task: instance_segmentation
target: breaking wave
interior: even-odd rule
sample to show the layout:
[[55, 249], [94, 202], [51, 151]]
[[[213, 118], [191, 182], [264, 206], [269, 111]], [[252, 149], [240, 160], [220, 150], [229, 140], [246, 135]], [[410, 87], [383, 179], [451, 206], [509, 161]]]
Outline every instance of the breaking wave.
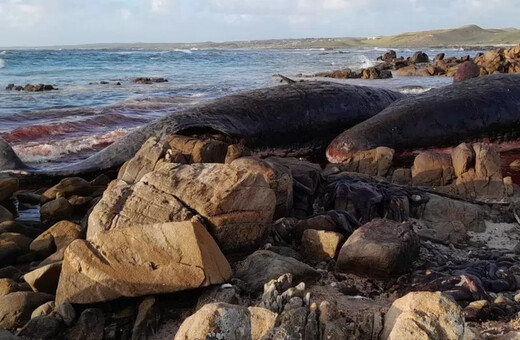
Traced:
[[4, 60], [0, 58], [0, 69], [4, 68], [5, 66], [5, 61]]

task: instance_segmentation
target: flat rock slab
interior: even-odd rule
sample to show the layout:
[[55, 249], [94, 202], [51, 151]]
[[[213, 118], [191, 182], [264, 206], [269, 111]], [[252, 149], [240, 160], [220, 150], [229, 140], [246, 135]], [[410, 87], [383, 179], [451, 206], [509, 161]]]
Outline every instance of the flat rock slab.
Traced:
[[133, 297], [181, 291], [225, 282], [231, 275], [230, 266], [211, 236], [200, 222], [196, 219], [187, 222], [158, 224], [149, 226], [139, 226], [116, 229], [106, 232], [99, 232], [88, 241], [76, 240], [66, 250], [56, 297], [57, 304], [67, 301], [71, 303], [88, 304], [112, 300], [122, 297]]

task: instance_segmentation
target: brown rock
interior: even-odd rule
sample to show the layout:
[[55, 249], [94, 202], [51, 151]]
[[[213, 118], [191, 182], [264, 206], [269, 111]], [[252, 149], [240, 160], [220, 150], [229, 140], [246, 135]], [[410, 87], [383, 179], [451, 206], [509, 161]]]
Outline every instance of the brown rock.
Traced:
[[412, 263], [417, 257], [419, 252], [420, 242], [411, 225], [406, 223], [399, 223], [387, 220], [379, 220], [370, 222], [357, 229], [348, 239], [341, 249], [338, 258], [336, 267], [338, 271], [379, 278], [384, 278], [404, 273], [408, 271]]
[[458, 340], [463, 338], [465, 326], [461, 308], [453, 301], [439, 292], [435, 293], [427, 292], [413, 292], [395, 301], [386, 315], [383, 333], [381, 339], [385, 340], [422, 339], [435, 339]]
[[18, 291], [18, 285], [14, 280], [8, 279], [0, 279], [0, 297], [7, 295], [14, 292]]
[[100, 230], [108, 230], [138, 224], [142, 225], [190, 219], [194, 210], [210, 222], [209, 228], [221, 248], [225, 251], [233, 251], [257, 246], [265, 235], [267, 224], [271, 222], [276, 204], [275, 194], [269, 187], [262, 175], [252, 172], [248, 169], [224, 164], [202, 164], [184, 165], [164, 163], [161, 167], [147, 174], [136, 184], [128, 185], [121, 181], [113, 181], [90, 216], [87, 239]]
[[509, 164], [509, 167], [516, 170], [520, 170], [520, 159], [517, 159], [513, 161]]
[[56, 306], [54, 301], [50, 301], [43, 304], [34, 310], [31, 315], [31, 319], [41, 316], [43, 316], [51, 314], [54, 310]]
[[85, 237], [85, 231], [79, 226], [69, 221], [60, 221], [44, 232], [31, 242], [30, 246], [30, 250], [36, 252], [42, 256], [47, 257], [54, 253], [65, 249], [73, 241]]
[[460, 65], [455, 75], [454, 76], [454, 82], [457, 83], [462, 81], [480, 76], [480, 67], [471, 61], [466, 61]]
[[57, 221], [63, 219], [70, 219], [72, 215], [73, 209], [67, 199], [63, 197], [60, 197], [56, 199], [48, 202], [42, 205], [40, 211], [41, 221]]
[[375, 176], [386, 176], [392, 164], [394, 154], [394, 150], [386, 147], [377, 147], [379, 148], [355, 153], [354, 156], [348, 159], [340, 165], [342, 171], [357, 172]]
[[413, 167], [411, 168], [413, 184], [415, 185], [438, 186], [443, 186], [449, 184], [453, 178], [454, 172], [450, 155], [446, 154], [442, 154], [430, 151], [426, 151], [421, 153], [415, 158]]
[[232, 163], [233, 161], [242, 157], [246, 157], [251, 156], [251, 151], [241, 144], [233, 144], [228, 146], [227, 155], [226, 153], [225, 163], [228, 164]]
[[334, 232], [308, 229], [304, 231], [301, 244], [301, 251], [303, 256], [307, 261], [314, 262], [329, 261], [327, 260], [335, 259], [344, 240], [344, 235]]
[[402, 67], [397, 70], [397, 75], [400, 76], [416, 76], [417, 74], [417, 69], [415, 65], [410, 65], [408, 66]]
[[170, 148], [167, 142], [160, 142], [155, 138], [149, 138], [143, 145], [133, 158], [128, 161], [121, 167], [117, 178], [128, 183], [134, 183], [139, 181], [146, 173], [153, 171], [161, 159], [163, 159], [167, 152]]
[[40, 292], [55, 295], [59, 280], [62, 267], [62, 262], [57, 262], [51, 264], [40, 267], [24, 275], [24, 279], [31, 287], [35, 292]]
[[457, 180], [455, 184], [457, 194], [466, 197], [484, 199], [500, 199], [506, 196], [501, 169], [501, 164], [500, 155], [496, 147], [493, 145], [481, 143], [477, 143], [472, 145], [475, 152], [475, 168], [463, 173]]
[[76, 177], [72, 177], [70, 178], [66, 178], [60, 181], [58, 184], [44, 192], [41, 197], [41, 203], [43, 204], [61, 197], [67, 198], [74, 195], [86, 196], [90, 195], [92, 191], [92, 187], [90, 183], [82, 178]]
[[170, 146], [173, 152], [178, 152], [185, 156], [189, 164], [190, 163], [224, 163], [228, 150], [228, 144], [214, 139], [198, 139], [196, 138], [178, 135], [172, 135], [166, 139]]
[[1, 202], [11, 197], [19, 188], [19, 183], [18, 179], [11, 177], [0, 177], [0, 202]]
[[138, 308], [138, 312], [132, 331], [132, 340], [144, 340], [148, 339], [148, 336], [154, 333], [159, 325], [160, 319], [160, 312], [158, 304], [154, 297], [147, 297], [140, 303]]
[[229, 279], [231, 272], [228, 262], [202, 224], [196, 219], [189, 222], [160, 224], [145, 227], [141, 226], [129, 227], [98, 233], [89, 238], [89, 242], [77, 239], [67, 248], [56, 296], [56, 303], [67, 301], [71, 303], [86, 304], [112, 300], [121, 297], [132, 297], [164, 293], [169, 293], [221, 283]]
[[260, 173], [274, 192], [276, 196], [276, 207], [274, 217], [275, 220], [279, 218], [288, 216], [292, 210], [293, 202], [293, 181], [291, 171], [288, 167], [269, 160], [269, 158], [263, 160], [258, 158], [250, 157], [242, 157], [232, 162], [231, 165], [236, 167], [239, 169], [248, 169], [253, 172]]
[[0, 298], [0, 327], [10, 330], [21, 327], [30, 320], [31, 313], [39, 306], [46, 302], [54, 300], [54, 296], [48, 294], [31, 292], [15, 292]]
[[475, 158], [475, 152], [472, 147], [472, 146], [465, 143], [462, 143], [453, 150], [451, 154], [452, 162], [454, 169], [456, 177], [460, 177], [464, 173], [474, 166]]

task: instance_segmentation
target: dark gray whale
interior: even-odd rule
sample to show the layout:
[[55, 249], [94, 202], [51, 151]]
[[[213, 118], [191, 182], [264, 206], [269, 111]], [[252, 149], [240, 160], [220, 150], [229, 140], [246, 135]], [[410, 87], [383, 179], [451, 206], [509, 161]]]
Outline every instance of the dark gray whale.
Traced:
[[35, 169], [25, 166], [9, 145], [0, 138], [0, 171], [14, 171], [26, 175], [69, 176], [96, 172], [117, 167], [133, 156], [147, 139], [153, 136], [160, 138], [173, 134], [194, 134], [217, 133], [244, 140], [247, 146], [253, 150], [309, 148], [316, 152], [323, 152], [330, 141], [340, 132], [373, 116], [404, 95], [390, 90], [325, 82], [304, 82], [251, 91], [228, 96], [181, 111], [172, 113], [145, 126], [131, 133], [94, 155], [80, 162], [54, 170]]
[[404, 151], [416, 149], [455, 146], [463, 142], [469, 142], [487, 139], [491, 142], [499, 142], [520, 139], [520, 75], [498, 74], [466, 80], [460, 83], [432, 90], [422, 94], [408, 97], [394, 103], [375, 116], [347, 130], [334, 139], [327, 149], [327, 157], [330, 162], [341, 163], [357, 151], [366, 150], [381, 146], [389, 147], [399, 151]]

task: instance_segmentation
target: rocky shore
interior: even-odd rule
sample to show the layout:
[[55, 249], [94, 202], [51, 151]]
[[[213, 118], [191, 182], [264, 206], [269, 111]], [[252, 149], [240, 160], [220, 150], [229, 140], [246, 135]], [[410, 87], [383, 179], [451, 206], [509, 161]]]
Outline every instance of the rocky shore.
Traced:
[[317, 77], [321, 77], [341, 79], [354, 79], [358, 78], [367, 79], [386, 79], [392, 77], [392, 70], [399, 76], [421, 76], [425, 77], [434, 76], [441, 76], [454, 77], [456, 82], [471, 78], [490, 74], [503, 73], [516, 74], [520, 73], [520, 45], [506, 49], [502, 48], [492, 49], [484, 53], [477, 53], [473, 58], [469, 55], [460, 58], [452, 57], [446, 57], [445, 53], [439, 53], [433, 59], [425, 53], [421, 51], [416, 52], [413, 56], [406, 58], [402, 57], [398, 57], [396, 51], [392, 50], [377, 58], [378, 64], [369, 68], [357, 70], [345, 69], [329, 72], [318, 73], [313, 76]]
[[[517, 212], [520, 191], [511, 178], [501, 174], [501, 155], [496, 147], [486, 143], [462, 144], [451, 150], [422, 152], [407, 163], [391, 149], [382, 147], [359, 153], [341, 164], [318, 165], [302, 159], [274, 157], [259, 159], [240, 144], [230, 144], [224, 140], [173, 135], [164, 140], [149, 139], [135, 156], [114, 173], [108, 172], [93, 178], [68, 177], [51, 187], [28, 189], [20, 179], [4, 175], [0, 180], [0, 339], [442, 339], [512, 339], [520, 337], [520, 219]], [[40, 220], [20, 222], [26, 211], [39, 211]]]

